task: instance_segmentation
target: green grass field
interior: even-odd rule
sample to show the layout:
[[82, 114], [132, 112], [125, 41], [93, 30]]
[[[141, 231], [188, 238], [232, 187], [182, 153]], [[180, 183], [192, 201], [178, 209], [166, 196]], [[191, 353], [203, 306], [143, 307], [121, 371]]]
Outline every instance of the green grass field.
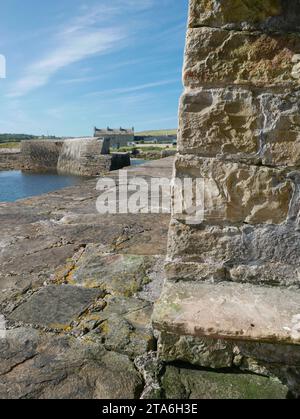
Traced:
[[145, 145], [139, 146], [138, 144], [135, 146], [127, 147], [123, 147], [117, 150], [117, 151], [122, 152], [131, 152], [136, 149], [140, 150], [142, 152], [153, 152], [157, 151], [160, 152], [166, 150], [176, 150], [176, 147], [159, 146], [154, 146], [156, 145], [150, 146], [143, 146]]
[[6, 143], [0, 143], [0, 147], [1, 149], [6, 148], [4, 149], [15, 148], [20, 148], [21, 143], [19, 142], [10, 142]]
[[177, 133], [177, 129], [170, 129], [168, 130], [152, 130], [140, 132], [135, 133], [135, 135], [140, 136], [155, 136], [172, 135], [176, 135]]

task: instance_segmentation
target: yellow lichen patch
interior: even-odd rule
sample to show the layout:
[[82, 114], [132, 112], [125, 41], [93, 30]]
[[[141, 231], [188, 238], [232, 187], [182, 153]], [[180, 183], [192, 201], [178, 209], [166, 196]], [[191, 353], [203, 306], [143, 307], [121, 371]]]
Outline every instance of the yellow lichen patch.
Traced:
[[102, 323], [100, 327], [101, 333], [106, 334], [108, 334], [110, 331], [109, 326], [107, 321], [106, 321]]
[[73, 279], [73, 276], [75, 269], [76, 271], [75, 262], [71, 261], [65, 265], [60, 267], [55, 271], [54, 278], [54, 282], [57, 284], [63, 284], [67, 283], [72, 285], [75, 283]]
[[69, 325], [62, 324], [56, 323], [54, 323], [48, 326], [52, 329], [61, 330], [65, 332], [68, 332], [72, 330], [72, 327]]

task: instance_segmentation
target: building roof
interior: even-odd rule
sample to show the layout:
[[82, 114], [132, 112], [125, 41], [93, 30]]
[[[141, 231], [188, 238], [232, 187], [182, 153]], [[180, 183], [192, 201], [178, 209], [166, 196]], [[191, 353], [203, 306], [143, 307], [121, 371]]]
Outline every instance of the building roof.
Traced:
[[117, 129], [112, 128], [108, 127], [105, 129], [99, 129], [95, 127], [94, 132], [94, 136], [101, 136], [106, 135], [104, 136], [117, 135], [134, 135], [134, 128], [123, 128], [121, 127]]

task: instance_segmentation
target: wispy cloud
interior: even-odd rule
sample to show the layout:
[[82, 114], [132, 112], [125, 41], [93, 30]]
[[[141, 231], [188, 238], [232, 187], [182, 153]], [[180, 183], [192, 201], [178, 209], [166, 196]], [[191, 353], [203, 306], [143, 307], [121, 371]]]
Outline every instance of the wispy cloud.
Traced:
[[102, 29], [104, 30], [91, 31], [87, 34], [77, 30], [76, 33], [64, 34], [60, 42], [61, 46], [51, 52], [48, 56], [41, 60], [36, 62], [28, 68], [24, 77], [18, 80], [8, 95], [10, 97], [20, 97], [25, 95], [31, 91], [46, 84], [55, 73], [67, 66], [96, 54], [106, 53], [116, 47], [125, 36], [119, 29]]
[[113, 6], [108, 2], [87, 11], [83, 11], [82, 14], [76, 17], [63, 28], [54, 38], [56, 46], [41, 58], [28, 66], [23, 77], [16, 81], [10, 90], [7, 96], [12, 98], [21, 97], [27, 94], [33, 90], [46, 85], [55, 74], [62, 69], [70, 65], [85, 59], [94, 55], [106, 54], [120, 48], [122, 42], [128, 37], [130, 32], [128, 27], [116, 23], [112, 24], [110, 20], [114, 16], [121, 14], [124, 8], [134, 7], [141, 11], [152, 4], [152, 0], [145, 0], [142, 5], [136, 0], [117, 0]]
[[107, 94], [111, 95], [109, 96], [120, 94], [135, 92], [143, 90], [145, 90], [153, 88], [172, 84], [177, 83], [181, 80], [177, 78], [176, 79], [166, 80], [159, 81], [150, 83], [122, 88], [110, 89], [110, 90], [94, 92], [86, 94], [86, 96], [101, 96]]
[[146, 61], [142, 59], [131, 59], [133, 60], [129, 60], [116, 63], [108, 65], [106, 65], [105, 70], [106, 68], [105, 74], [103, 74], [95, 76], [95, 75], [80, 77], [76, 77], [65, 79], [59, 80], [58, 83], [59, 84], [65, 85], [72, 84], [87, 83], [96, 81], [101, 80], [106, 77], [111, 75], [112, 71], [117, 70], [123, 67], [135, 65], [142, 62], [144, 63]]

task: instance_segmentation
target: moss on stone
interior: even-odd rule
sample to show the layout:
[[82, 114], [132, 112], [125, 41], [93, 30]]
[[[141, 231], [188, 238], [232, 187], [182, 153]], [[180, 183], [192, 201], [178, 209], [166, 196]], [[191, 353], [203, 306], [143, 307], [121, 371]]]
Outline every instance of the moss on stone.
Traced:
[[288, 388], [279, 382], [279, 381], [256, 375], [238, 373], [234, 371], [230, 373], [184, 368], [179, 368], [168, 365], [161, 381], [164, 392], [167, 399], [257, 399], [286, 399], [288, 395]]

